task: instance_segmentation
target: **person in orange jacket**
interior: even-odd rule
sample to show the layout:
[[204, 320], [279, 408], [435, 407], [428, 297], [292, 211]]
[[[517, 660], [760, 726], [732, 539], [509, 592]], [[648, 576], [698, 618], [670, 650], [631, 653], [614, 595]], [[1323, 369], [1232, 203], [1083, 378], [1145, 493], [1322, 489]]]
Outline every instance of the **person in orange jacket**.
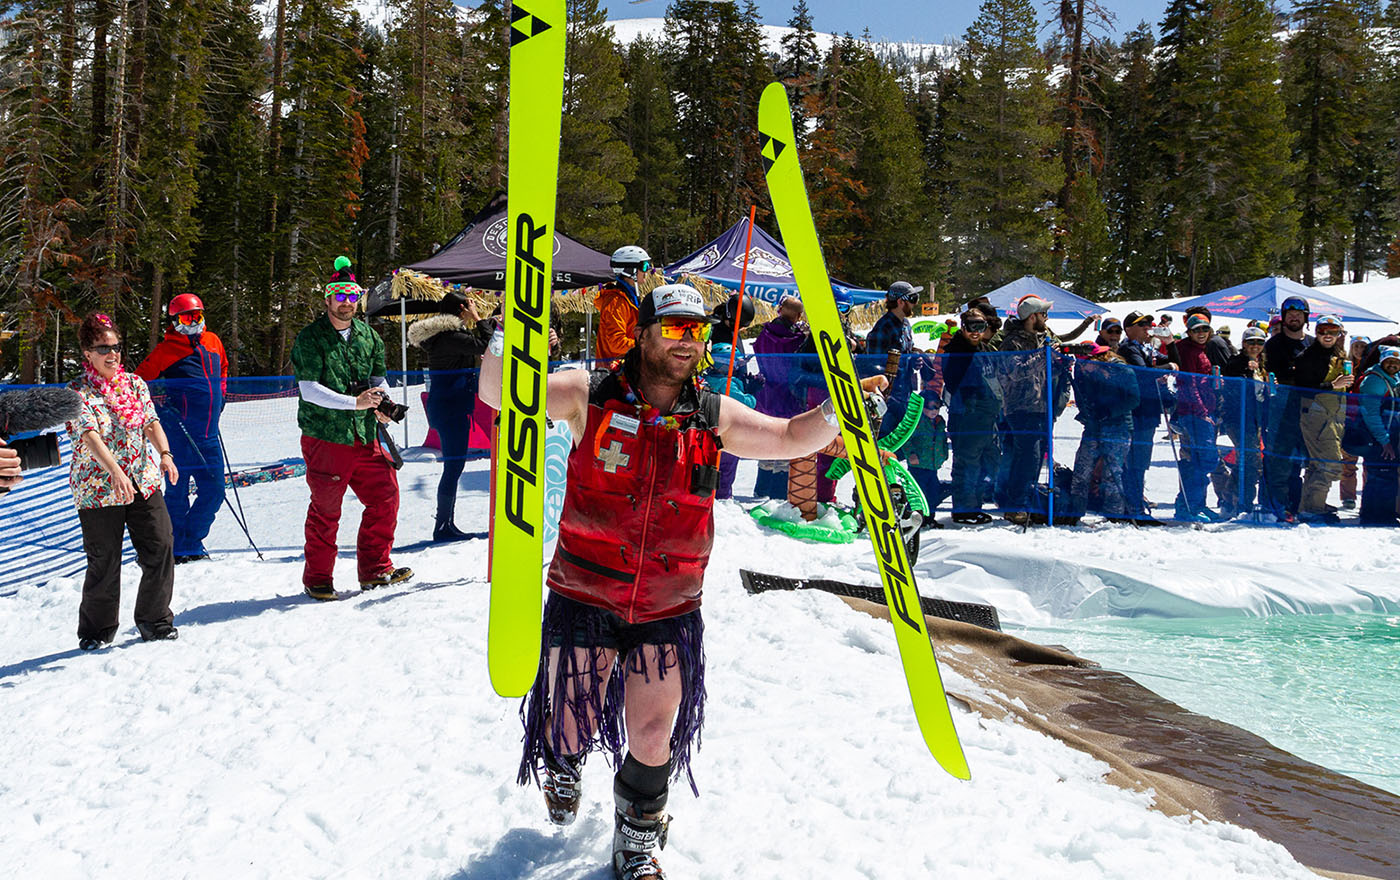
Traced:
[[623, 357], [634, 345], [639, 302], [638, 285], [641, 275], [652, 270], [652, 260], [643, 248], [633, 245], [619, 247], [612, 255], [610, 263], [616, 279], [610, 284], [602, 286], [594, 302], [599, 314], [596, 348], [596, 356], [599, 360], [608, 361]]
[[[164, 337], [135, 370], [147, 383], [164, 380], [152, 390], [159, 399], [158, 407], [180, 477], [167, 494], [166, 504], [172, 523], [174, 562], [178, 564], [209, 558], [203, 543], [225, 498], [224, 458], [219, 437], [219, 419], [224, 406], [228, 372], [227, 359], [221, 339], [205, 327], [203, 302], [196, 296], [188, 293], [174, 296], [167, 309], [171, 323]], [[195, 500], [190, 502], [190, 482], [193, 478], [196, 489]]]

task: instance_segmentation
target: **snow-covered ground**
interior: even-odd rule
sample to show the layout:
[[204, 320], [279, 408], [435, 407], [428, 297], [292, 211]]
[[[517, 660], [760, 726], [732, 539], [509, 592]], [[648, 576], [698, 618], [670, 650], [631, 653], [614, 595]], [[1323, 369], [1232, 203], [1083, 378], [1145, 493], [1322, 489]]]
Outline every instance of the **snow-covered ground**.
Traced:
[[[547, 825], [538, 791], [514, 785], [520, 738], [517, 702], [494, 696], [486, 672], [486, 542], [429, 545], [436, 464], [411, 461], [400, 475], [404, 501], [395, 560], [418, 571], [409, 585], [319, 605], [300, 595], [300, 547], [306, 492], [296, 479], [240, 490], [264, 562], [256, 559], [227, 513], [214, 526], [215, 560], [178, 568], [175, 603], [179, 642], [143, 644], [130, 626], [136, 569], [127, 567], [122, 631], [112, 649], [90, 655], [76, 651], [77, 578], [26, 589], [3, 602], [0, 633], [0, 835], [7, 873], [16, 876], [602, 878], [611, 831], [610, 771], [600, 759], [587, 766], [584, 814], [562, 832]], [[702, 796], [674, 791], [672, 837], [663, 859], [674, 878], [1101, 877], [1310, 877], [1281, 847], [1229, 824], [1167, 817], [1148, 808], [1153, 798], [1104, 783], [1108, 766], [1039, 733], [953, 707], [974, 780], [960, 783], [939, 771], [917, 735], [890, 627], [823, 594], [744, 594], [738, 568], [876, 583], [868, 545], [810, 545], [760, 530], [736, 501], [718, 504], [716, 550], [706, 578], [709, 715], [695, 769]], [[1223, 526], [1201, 530], [1017, 530], [1005, 527], [931, 533], [918, 567], [923, 593], [995, 603], [1007, 621], [1051, 621], [1133, 600], [1133, 589], [1163, 591], [1153, 600], [1188, 613], [1203, 604], [1236, 613], [1358, 608], [1379, 601], [1400, 609], [1400, 587], [1384, 569], [1398, 538], [1361, 529], [1273, 531]], [[225, 417], [234, 458], [276, 459], [296, 438], [284, 401], [232, 405]], [[486, 467], [475, 461], [462, 479], [459, 525], [484, 530]], [[1330, 563], [1351, 567], [1344, 586], [1304, 587], [1298, 573], [1331, 551]], [[340, 544], [351, 545], [360, 507], [347, 498]], [[976, 694], [977, 685], [948, 671], [948, 690]], [[354, 584], [353, 562], [338, 567], [342, 590]], [[1360, 535], [1375, 543], [1364, 555], [1352, 552]], [[753, 465], [744, 465], [738, 485], [751, 485]]]

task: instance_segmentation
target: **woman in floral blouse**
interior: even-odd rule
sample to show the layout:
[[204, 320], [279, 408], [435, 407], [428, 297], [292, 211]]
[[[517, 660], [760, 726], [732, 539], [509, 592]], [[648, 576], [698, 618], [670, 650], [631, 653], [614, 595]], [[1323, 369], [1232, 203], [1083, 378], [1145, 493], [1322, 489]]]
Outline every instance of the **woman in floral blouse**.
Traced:
[[142, 571], [134, 617], [142, 640], [175, 639], [178, 635], [169, 605], [173, 587], [172, 525], [161, 492], [162, 473], [173, 485], [179, 475], [144, 380], [122, 368], [120, 333], [109, 315], [90, 315], [79, 328], [79, 340], [83, 355], [83, 376], [70, 385], [82, 398], [82, 413], [67, 425], [73, 444], [70, 484], [78, 510], [87, 562], [78, 629], [80, 650], [93, 650], [110, 644], [118, 628], [123, 533], [128, 530]]

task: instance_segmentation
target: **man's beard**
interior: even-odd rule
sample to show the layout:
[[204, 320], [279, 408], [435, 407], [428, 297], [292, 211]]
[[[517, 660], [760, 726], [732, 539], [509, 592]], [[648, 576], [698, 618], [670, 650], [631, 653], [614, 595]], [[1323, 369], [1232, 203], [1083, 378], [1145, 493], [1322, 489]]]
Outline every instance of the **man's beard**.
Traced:
[[683, 386], [694, 374], [698, 359], [683, 362], [671, 356], [664, 351], [649, 345], [643, 344], [639, 346], [641, 361], [641, 374], [645, 380], [673, 386]]

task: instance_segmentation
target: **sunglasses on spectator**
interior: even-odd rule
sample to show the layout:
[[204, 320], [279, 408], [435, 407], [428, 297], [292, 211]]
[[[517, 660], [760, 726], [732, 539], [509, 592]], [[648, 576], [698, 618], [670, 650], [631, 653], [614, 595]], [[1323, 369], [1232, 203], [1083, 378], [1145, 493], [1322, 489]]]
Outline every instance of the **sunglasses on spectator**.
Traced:
[[985, 332], [988, 328], [988, 324], [983, 322], [968, 322], [963, 325], [964, 330], [970, 333], [980, 333]]
[[1211, 328], [1206, 326], [1199, 326], [1188, 330], [1188, 334], [1203, 333], [1209, 333], [1211, 330]]
[[176, 317], [178, 323], [188, 326], [200, 323], [204, 318], [204, 314], [202, 310], [197, 310], [179, 313]]
[[104, 357], [113, 353], [121, 354], [122, 348], [121, 343], [116, 345], [100, 345], [87, 349], [91, 352]]
[[1252, 339], [1244, 342], [1245, 346], [1253, 345], [1264, 346], [1264, 340]]
[[660, 324], [662, 338], [672, 340], [693, 339], [699, 341], [705, 341], [709, 339], [711, 334], [711, 327], [710, 322], [692, 319], [672, 318], [662, 318]]
[[1114, 327], [1104, 328], [1103, 332], [1107, 334], [1120, 334], [1123, 332], [1123, 328], [1119, 326], [1112, 326]]
[[344, 303], [357, 303], [361, 296], [359, 293], [336, 293], [332, 295], [336, 301]]
[[1316, 331], [1318, 336], [1337, 336], [1341, 335], [1343, 331], [1333, 328], [1324, 329], [1320, 328]]

